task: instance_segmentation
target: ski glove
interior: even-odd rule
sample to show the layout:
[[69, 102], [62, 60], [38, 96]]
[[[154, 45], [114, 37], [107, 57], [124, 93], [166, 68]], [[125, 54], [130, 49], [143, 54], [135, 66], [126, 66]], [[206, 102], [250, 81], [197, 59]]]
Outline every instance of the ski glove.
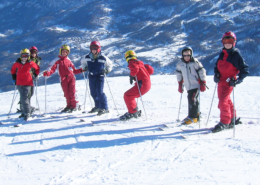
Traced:
[[182, 83], [183, 85], [183, 80], [178, 82], [179, 84], [178, 92], [179, 91], [181, 93], [183, 93], [183, 87]]
[[87, 66], [83, 69], [82, 67], [82, 70], [83, 72], [88, 71], [88, 67]]
[[217, 83], [220, 81], [220, 75], [215, 73], [214, 76], [214, 82]]
[[206, 81], [200, 81], [200, 91], [203, 92], [206, 90]]
[[131, 76], [130, 74], [129, 78], [130, 76], [130, 83], [132, 86], [133, 82], [134, 80], [135, 82], [135, 76]]
[[44, 71], [43, 74], [43, 76], [47, 77], [45, 76], [50, 76], [50, 72], [48, 71]]
[[16, 80], [12, 80], [14, 85], [16, 85]]
[[237, 80], [236, 80], [232, 78], [229, 83], [229, 85], [235, 87], [236, 85], [241, 83], [243, 81], [238, 78]]
[[104, 74], [108, 74], [108, 70], [107, 69], [103, 69], [102, 72]]
[[34, 81], [38, 80], [38, 75], [34, 74], [33, 76], [32, 74], [32, 77]]

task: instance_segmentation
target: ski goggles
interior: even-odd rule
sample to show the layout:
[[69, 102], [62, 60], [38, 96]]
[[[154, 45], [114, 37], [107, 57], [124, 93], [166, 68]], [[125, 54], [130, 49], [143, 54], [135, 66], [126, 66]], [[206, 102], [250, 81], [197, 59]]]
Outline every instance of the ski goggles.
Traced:
[[91, 45], [90, 48], [92, 50], [98, 50], [99, 48], [99, 47], [95, 45]]
[[191, 57], [191, 55], [183, 55], [183, 57]]
[[223, 44], [234, 44], [234, 39], [232, 38], [224, 38], [222, 41]]
[[22, 53], [21, 58], [28, 58], [30, 56], [26, 54], [27, 55], [23, 54]]

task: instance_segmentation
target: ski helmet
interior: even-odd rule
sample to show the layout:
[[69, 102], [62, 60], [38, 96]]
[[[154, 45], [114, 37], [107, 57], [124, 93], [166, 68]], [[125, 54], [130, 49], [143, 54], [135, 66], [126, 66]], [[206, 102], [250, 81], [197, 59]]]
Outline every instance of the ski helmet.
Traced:
[[183, 58], [183, 52], [187, 51], [191, 51], [191, 60], [193, 57], [193, 51], [191, 47], [187, 46], [183, 48], [181, 52]]
[[236, 41], [237, 39], [235, 33], [231, 31], [227, 31], [229, 32], [225, 32], [222, 37], [222, 43], [224, 46], [223, 40], [226, 39], [232, 39], [235, 41], [232, 43], [233, 47], [235, 47]]
[[59, 52], [60, 55], [62, 55], [62, 50], [67, 50], [68, 52], [68, 56], [70, 52], [70, 46], [69, 46], [65, 44], [61, 46]]
[[36, 57], [38, 53], [38, 50], [36, 46], [31, 46], [33, 47], [29, 47], [31, 48], [29, 49], [31, 54], [36, 53]]
[[93, 49], [98, 51], [96, 52], [100, 53], [101, 49], [101, 47], [100, 43], [97, 41], [92, 41], [90, 45], [90, 51], [94, 50]]
[[25, 48], [21, 50], [20, 53], [20, 58], [21, 60], [23, 56], [24, 58], [24, 56], [28, 58], [29, 60], [30, 58], [30, 53], [29, 49]]
[[137, 55], [136, 54], [133, 50], [130, 50], [125, 53], [125, 58], [128, 63], [129, 61], [129, 60], [133, 59], [137, 59]]

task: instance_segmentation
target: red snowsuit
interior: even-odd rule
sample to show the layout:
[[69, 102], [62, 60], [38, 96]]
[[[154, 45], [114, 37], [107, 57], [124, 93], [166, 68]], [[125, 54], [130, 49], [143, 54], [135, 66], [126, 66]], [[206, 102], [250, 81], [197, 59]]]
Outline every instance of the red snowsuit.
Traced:
[[215, 74], [217, 74], [220, 76], [220, 80], [218, 83], [218, 94], [219, 102], [218, 107], [220, 110], [220, 122], [224, 124], [230, 124], [231, 120], [235, 116], [234, 113], [234, 107], [232, 102], [230, 98], [230, 94], [232, 93], [233, 87], [229, 85], [229, 82], [227, 82], [227, 79], [235, 78], [236, 80], [236, 75], [239, 74], [239, 78], [241, 81], [249, 74], [248, 69], [248, 64], [244, 63], [243, 59], [238, 51], [234, 48], [233, 48], [229, 50], [223, 49], [217, 61], [216, 66], [214, 70]]
[[[130, 69], [130, 75], [132, 76], [136, 76], [138, 81], [139, 88], [142, 95], [146, 93], [150, 90], [151, 86], [150, 75], [153, 74], [153, 68], [149, 65], [137, 60], [131, 59], [129, 62], [128, 68]], [[140, 97], [140, 94], [138, 89], [137, 82], [136, 82], [134, 86], [130, 89], [124, 93], [124, 99], [129, 113], [133, 114], [133, 113], [137, 112], [137, 107], [135, 99]]]
[[[60, 59], [55, 62], [52, 66], [49, 72], [48, 70], [45, 76], [49, 76], [54, 73], [57, 68], [60, 76], [61, 84], [64, 94], [65, 99], [66, 97], [67, 104], [67, 108], [76, 108], [78, 102], [76, 100], [76, 95], [75, 82], [75, 78], [74, 74], [78, 74], [82, 72], [82, 68], [78, 69], [75, 68], [73, 63], [66, 57], [68, 56], [62, 57], [64, 56], [59, 56]], [[73, 71], [70, 69], [71, 67], [73, 70]]]

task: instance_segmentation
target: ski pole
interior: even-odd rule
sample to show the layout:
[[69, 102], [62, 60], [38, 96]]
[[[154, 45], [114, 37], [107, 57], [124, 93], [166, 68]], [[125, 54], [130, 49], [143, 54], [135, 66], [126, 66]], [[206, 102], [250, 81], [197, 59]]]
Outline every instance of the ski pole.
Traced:
[[[180, 121], [179, 118], [180, 111], [181, 107], [182, 95], [184, 93], [181, 93], [180, 101], [179, 106], [178, 117], [176, 121]], [[183, 90], [183, 85], [182, 88]]]
[[8, 114], [8, 118], [10, 118], [10, 113], [14, 102], [16, 98], [15, 94], [16, 92], [16, 88], [17, 90], [16, 84], [15, 87], [12, 100], [11, 106]]
[[111, 94], [114, 104], [118, 114], [119, 116], [119, 113], [114, 100], [113, 95], [110, 88], [109, 84], [107, 80], [106, 74], [104, 72], [105, 79], [109, 88], [109, 90]]
[[205, 126], [207, 127], [207, 126], [209, 119], [211, 111], [211, 110], [213, 103], [214, 98], [217, 86], [217, 83], [216, 83], [213, 95], [210, 108], [208, 115], [207, 121]]
[[235, 109], [235, 94], [234, 89], [235, 91], [235, 85], [233, 88], [233, 115], [234, 119], [233, 124], [233, 138], [235, 138], [235, 124], [236, 120]]
[[35, 88], [36, 100], [36, 104], [38, 107], [40, 115], [41, 115], [41, 113], [38, 99], [37, 90], [37, 85], [38, 87], [37, 83], [37, 79], [36, 78], [35, 84]]
[[200, 120], [200, 113], [201, 115], [200, 110], [200, 91], [201, 93], [200, 89], [200, 85], [199, 87], [199, 97], [198, 106], [199, 118], [198, 117], [199, 121], [198, 119], [199, 123], [199, 129], [201, 127]]
[[[92, 102], [90, 96], [90, 94], [88, 88], [88, 77], [86, 82], [86, 78], [84, 72], [81, 74], [83, 74], [85, 83], [86, 85], [85, 96], [84, 105], [84, 109], [83, 113], [85, 113], [85, 109], [86, 99], [87, 94], [88, 94], [91, 106], [92, 108]], [[87, 73], [87, 78], [88, 76], [88, 71]]]
[[47, 108], [47, 77], [45, 77], [45, 116], [46, 114], [47, 110], [46, 112]]
[[140, 96], [143, 107], [145, 114], [146, 119], [147, 121], [147, 117], [145, 109], [143, 99], [142, 101], [142, 96], [140, 90], [140, 88], [138, 82], [137, 76], [135, 74], [136, 82]]

